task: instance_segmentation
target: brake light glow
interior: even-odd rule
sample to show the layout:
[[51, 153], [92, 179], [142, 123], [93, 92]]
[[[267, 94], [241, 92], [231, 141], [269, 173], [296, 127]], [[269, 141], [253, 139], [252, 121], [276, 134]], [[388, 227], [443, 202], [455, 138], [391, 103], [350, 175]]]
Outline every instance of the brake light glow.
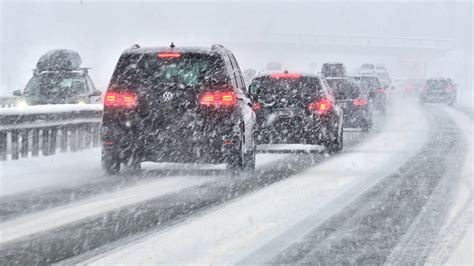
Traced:
[[104, 106], [107, 107], [123, 107], [130, 108], [135, 106], [136, 104], [136, 95], [132, 93], [128, 92], [122, 92], [108, 91], [105, 95], [104, 102]]
[[301, 75], [296, 73], [275, 73], [271, 74], [271, 77], [277, 79], [297, 79], [301, 77]]
[[178, 53], [160, 53], [156, 56], [159, 58], [179, 58], [180, 56], [180, 54]]
[[255, 103], [252, 103], [252, 107], [253, 111], [256, 111], [261, 109], [262, 107], [261, 103], [257, 102], [253, 102]]
[[202, 94], [199, 100], [200, 105], [204, 106], [227, 107], [232, 107], [236, 105], [236, 96], [234, 92], [232, 91], [217, 91], [213, 92], [206, 92]]
[[321, 114], [327, 112], [331, 107], [331, 102], [326, 99], [322, 99], [318, 101], [311, 103], [307, 106], [310, 111], [314, 111]]
[[365, 99], [354, 99], [352, 103], [353, 103], [354, 106], [363, 106], [367, 105], [368, 101]]

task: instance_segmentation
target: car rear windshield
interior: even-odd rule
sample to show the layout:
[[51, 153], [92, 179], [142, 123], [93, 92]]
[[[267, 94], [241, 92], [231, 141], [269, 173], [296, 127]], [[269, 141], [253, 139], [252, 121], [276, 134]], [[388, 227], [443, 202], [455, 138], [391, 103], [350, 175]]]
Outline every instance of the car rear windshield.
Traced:
[[336, 96], [336, 99], [341, 100], [357, 99], [358, 98], [362, 96], [361, 90], [359, 88], [356, 84], [346, 79], [328, 79], [328, 83], [334, 91]]
[[307, 77], [303, 76], [298, 78], [275, 78], [268, 76], [255, 78], [250, 86], [250, 92], [255, 95], [257, 95], [259, 101], [271, 105], [282, 107], [303, 103], [309, 100], [319, 96], [321, 92], [321, 87], [319, 78], [313, 77]]
[[361, 87], [369, 90], [373, 90], [381, 87], [380, 83], [377, 77], [355, 77], [354, 79], [358, 82]]
[[161, 85], [172, 84], [183, 89], [191, 87], [193, 88], [200, 87], [204, 85], [220, 84], [224, 84], [227, 79], [224, 63], [220, 57], [216, 55], [203, 54], [197, 53], [186, 53], [180, 54], [176, 57], [160, 58], [157, 53], [146, 53], [142, 54], [124, 54], [119, 60], [111, 81], [111, 86], [117, 89], [123, 89], [132, 90], [141, 87], [158, 89]]
[[345, 68], [343, 64], [324, 64], [322, 68], [322, 74], [327, 77], [341, 77], [345, 76]]
[[428, 87], [434, 89], [443, 89], [447, 87], [448, 86], [448, 82], [445, 80], [428, 80], [427, 83]]

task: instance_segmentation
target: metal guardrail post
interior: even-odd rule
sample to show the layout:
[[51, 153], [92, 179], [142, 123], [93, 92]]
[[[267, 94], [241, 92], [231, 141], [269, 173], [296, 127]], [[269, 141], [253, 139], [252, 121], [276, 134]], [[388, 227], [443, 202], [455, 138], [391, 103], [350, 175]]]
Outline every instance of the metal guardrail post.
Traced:
[[0, 132], [0, 160], [6, 160], [7, 158], [7, 133], [5, 130], [4, 132]]
[[34, 130], [33, 128], [32, 141], [32, 156], [38, 156], [39, 154], [39, 141], [40, 129], [36, 128]]
[[48, 150], [49, 152], [49, 143], [48, 145], [49, 139], [49, 130], [48, 128], [44, 128], [40, 131], [42, 132], [41, 137], [41, 143], [42, 141], [41, 149], [42, 155], [47, 156], [49, 155]]
[[23, 129], [20, 134], [21, 138], [21, 145], [20, 147], [21, 157], [24, 158], [28, 157], [29, 149], [29, 130], [27, 129]]
[[54, 155], [56, 152], [57, 133], [57, 128], [52, 128], [50, 129], [49, 138], [49, 148], [48, 155]]
[[68, 127], [66, 126], [62, 126], [61, 129], [61, 138], [60, 151], [63, 152], [67, 152], [68, 146]]
[[12, 130], [11, 133], [11, 156], [12, 160], [17, 160], [19, 159], [18, 144], [19, 137], [18, 130]]

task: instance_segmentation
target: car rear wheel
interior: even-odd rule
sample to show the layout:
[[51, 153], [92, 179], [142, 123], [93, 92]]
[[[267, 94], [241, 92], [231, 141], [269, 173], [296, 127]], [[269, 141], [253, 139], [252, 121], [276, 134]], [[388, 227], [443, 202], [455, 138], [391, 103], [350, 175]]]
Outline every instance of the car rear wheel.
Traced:
[[228, 148], [227, 169], [231, 174], [238, 174], [243, 171], [248, 171], [252, 172], [255, 168], [255, 159], [256, 155], [255, 146], [250, 150], [244, 153], [243, 150], [244, 141], [243, 143], [244, 135], [243, 129], [239, 135], [236, 139], [237, 139], [232, 146]]
[[137, 159], [131, 158], [133, 159], [128, 160], [124, 165], [125, 170], [129, 171], [130, 172], [137, 172], [141, 170], [141, 161], [140, 161]]
[[106, 150], [102, 149], [102, 158], [101, 163], [102, 161], [102, 167], [105, 171], [107, 174], [114, 175], [118, 174], [120, 171], [120, 167], [121, 163], [119, 158], [111, 152]]
[[325, 148], [327, 152], [331, 154], [334, 153], [341, 151], [343, 148], [343, 132], [342, 127], [340, 130], [338, 125], [336, 125], [335, 128], [335, 132], [333, 133], [336, 137], [332, 139], [327, 140], [326, 143]]
[[365, 119], [362, 123], [362, 128], [361, 126], [362, 131], [366, 132], [370, 131], [370, 130], [372, 127], [372, 121]]

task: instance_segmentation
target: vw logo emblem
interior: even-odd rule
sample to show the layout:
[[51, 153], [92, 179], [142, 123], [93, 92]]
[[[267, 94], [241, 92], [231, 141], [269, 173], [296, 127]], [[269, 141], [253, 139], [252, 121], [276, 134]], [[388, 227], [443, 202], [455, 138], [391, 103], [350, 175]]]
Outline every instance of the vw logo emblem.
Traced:
[[173, 93], [172, 93], [168, 91], [164, 93], [162, 97], [163, 97], [163, 101], [167, 102], [172, 100], [174, 97]]

